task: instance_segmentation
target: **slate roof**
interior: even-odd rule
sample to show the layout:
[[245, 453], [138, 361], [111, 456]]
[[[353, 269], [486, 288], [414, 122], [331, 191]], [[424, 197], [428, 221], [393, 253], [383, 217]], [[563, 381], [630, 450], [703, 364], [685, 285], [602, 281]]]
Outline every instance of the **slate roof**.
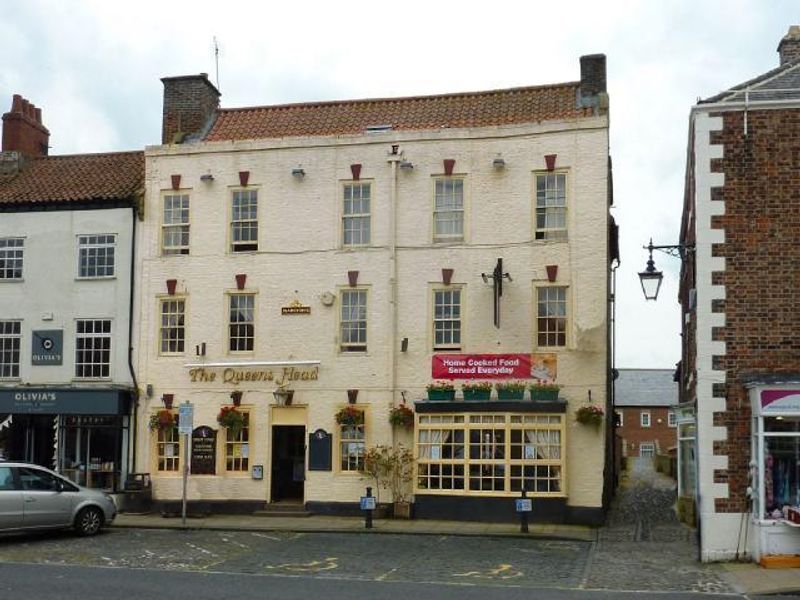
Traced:
[[395, 131], [487, 126], [582, 118], [594, 115], [592, 107], [578, 107], [579, 82], [440, 95], [291, 104], [218, 110], [216, 120], [204, 139], [208, 141], [238, 140], [320, 135], [346, 135], [363, 134], [368, 127], [388, 125]]
[[775, 68], [755, 78], [733, 87], [726, 91], [699, 102], [699, 104], [711, 103], [740, 102], [756, 103], [760, 101], [793, 100], [800, 100], [800, 61], [795, 61]]
[[36, 204], [130, 199], [144, 185], [144, 152], [118, 152], [113, 153], [68, 155], [40, 157], [29, 160], [17, 175], [0, 178], [0, 205]]
[[673, 381], [674, 369], [619, 369], [619, 376], [615, 383], [615, 406], [670, 406], [678, 404], [678, 383]]

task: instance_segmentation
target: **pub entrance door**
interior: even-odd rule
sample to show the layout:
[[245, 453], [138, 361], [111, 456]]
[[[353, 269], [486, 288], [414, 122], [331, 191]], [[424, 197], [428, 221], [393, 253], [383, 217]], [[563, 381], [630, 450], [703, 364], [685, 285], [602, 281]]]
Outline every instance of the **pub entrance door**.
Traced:
[[294, 425], [274, 425], [272, 430], [271, 481], [271, 498], [272, 502], [284, 501], [289, 502], [302, 502], [304, 498], [305, 464], [305, 427]]

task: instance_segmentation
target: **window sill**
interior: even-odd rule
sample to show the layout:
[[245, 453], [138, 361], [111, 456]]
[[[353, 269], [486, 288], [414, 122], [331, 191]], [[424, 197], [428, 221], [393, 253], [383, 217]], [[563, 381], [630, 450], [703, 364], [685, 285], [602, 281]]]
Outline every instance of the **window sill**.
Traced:
[[0, 283], [22, 283], [25, 281], [24, 278], [18, 278], [20, 279], [12, 278], [0, 278]]
[[81, 277], [79, 276], [74, 279], [77, 282], [100, 281], [112, 281], [117, 279], [116, 275], [111, 276], [107, 276], [89, 277]]

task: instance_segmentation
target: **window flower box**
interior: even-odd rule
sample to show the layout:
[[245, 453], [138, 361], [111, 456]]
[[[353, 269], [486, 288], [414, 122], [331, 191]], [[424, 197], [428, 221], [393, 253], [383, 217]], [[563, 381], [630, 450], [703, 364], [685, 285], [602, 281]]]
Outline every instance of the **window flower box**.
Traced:
[[427, 387], [428, 401], [453, 401], [455, 397], [455, 389], [452, 383], [441, 381], [430, 383]]
[[498, 400], [503, 401], [518, 401], [523, 400], [525, 389], [528, 385], [524, 382], [516, 381], [509, 381], [505, 382], [498, 382], [495, 386], [497, 390]]
[[463, 397], [465, 401], [486, 401], [490, 400], [492, 385], [490, 382], [477, 382], [475, 383], [466, 383], [462, 385]]
[[558, 401], [559, 397], [560, 386], [553, 384], [535, 384], [530, 387], [531, 399], [533, 401], [547, 402], [552, 401]]

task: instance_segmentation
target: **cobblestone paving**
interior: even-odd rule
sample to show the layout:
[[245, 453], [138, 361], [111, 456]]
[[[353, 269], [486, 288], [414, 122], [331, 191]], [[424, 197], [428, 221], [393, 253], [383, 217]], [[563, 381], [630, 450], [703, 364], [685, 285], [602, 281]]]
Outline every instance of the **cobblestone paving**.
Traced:
[[720, 568], [714, 565], [704, 565], [697, 560], [698, 553], [695, 531], [678, 522], [674, 509], [676, 498], [675, 481], [655, 472], [646, 461], [637, 461], [617, 492], [606, 525], [599, 532], [597, 545], [594, 550], [586, 586], [590, 588], [607, 589], [686, 591], [713, 593], [727, 593], [733, 591], [720, 575]]

